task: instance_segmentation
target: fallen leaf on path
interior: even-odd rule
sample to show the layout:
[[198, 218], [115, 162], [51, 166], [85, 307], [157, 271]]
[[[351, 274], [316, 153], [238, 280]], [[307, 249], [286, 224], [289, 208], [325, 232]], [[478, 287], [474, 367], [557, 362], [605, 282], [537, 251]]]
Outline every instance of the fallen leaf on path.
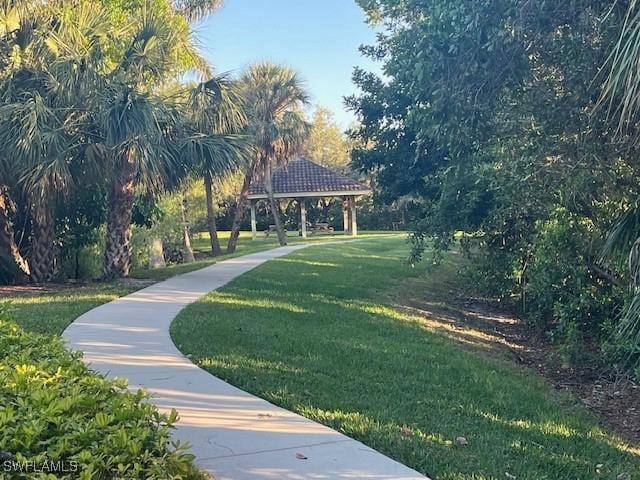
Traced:
[[296, 453], [296, 458], [301, 460], [305, 460], [309, 458], [308, 457], [301, 453]]

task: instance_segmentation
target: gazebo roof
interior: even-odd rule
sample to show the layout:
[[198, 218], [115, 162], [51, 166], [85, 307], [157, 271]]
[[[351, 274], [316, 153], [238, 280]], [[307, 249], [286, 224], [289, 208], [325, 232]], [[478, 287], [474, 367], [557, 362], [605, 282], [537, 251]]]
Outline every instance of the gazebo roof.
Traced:
[[[341, 174], [315, 163], [304, 157], [300, 157], [289, 162], [287, 166], [277, 169], [273, 174], [273, 189], [275, 198], [283, 198], [335, 196], [353, 196], [371, 194], [371, 189], [365, 185]], [[248, 199], [264, 199], [268, 197], [261, 179], [251, 184]]]

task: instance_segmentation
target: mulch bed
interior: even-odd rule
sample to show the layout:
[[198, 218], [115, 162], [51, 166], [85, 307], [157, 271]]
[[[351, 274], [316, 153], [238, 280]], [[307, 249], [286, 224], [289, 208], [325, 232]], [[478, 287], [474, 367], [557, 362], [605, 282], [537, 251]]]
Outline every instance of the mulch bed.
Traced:
[[74, 288], [78, 288], [82, 284], [64, 283], [47, 283], [49, 284], [35, 285], [18, 285], [14, 286], [8, 285], [0, 285], [0, 299], [4, 299], [10, 297], [25, 297], [43, 294], [54, 293], [60, 292]]
[[[28, 297], [56, 293], [62, 293], [69, 290], [104, 285], [104, 283], [96, 282], [87, 281], [81, 282], [52, 283], [32, 285], [0, 285], [0, 301], [13, 297]], [[127, 286], [143, 288], [156, 282], [154, 280], [146, 279], [127, 278], [118, 280], [118, 283]]]

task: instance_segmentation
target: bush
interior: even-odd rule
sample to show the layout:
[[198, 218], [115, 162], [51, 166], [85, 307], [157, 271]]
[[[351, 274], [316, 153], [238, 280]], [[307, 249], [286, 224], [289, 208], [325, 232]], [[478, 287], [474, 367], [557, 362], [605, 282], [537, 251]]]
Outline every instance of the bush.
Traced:
[[600, 278], [591, 270], [589, 258], [590, 246], [594, 235], [587, 221], [560, 208], [549, 220], [538, 223], [532, 249], [531, 261], [527, 273], [526, 294], [527, 302], [526, 317], [542, 330], [546, 331], [553, 339], [563, 343], [568, 357], [575, 361], [580, 360], [579, 356], [584, 350], [581, 346], [587, 336], [600, 342], [608, 336], [606, 325], [616, 316], [616, 312], [624, 300], [624, 292], [622, 288], [614, 286]]
[[59, 262], [57, 268], [59, 277], [63, 280], [70, 279], [74, 279], [78, 281], [85, 281], [95, 279], [100, 277], [102, 273], [103, 263], [103, 246], [99, 243], [85, 246], [72, 251], [64, 255], [60, 255]]
[[[145, 391], [130, 393], [122, 381], [110, 381], [85, 367], [78, 354], [67, 351], [60, 338], [26, 332], [8, 320], [5, 310], [0, 310], [0, 479], [9, 462], [22, 463], [33, 462], [46, 473], [14, 472], [9, 474], [11, 479], [72, 479], [200, 479], [205, 478], [192, 463], [193, 456], [186, 452], [185, 446], [170, 442], [170, 429], [177, 416], [175, 411], [168, 417], [160, 414], [148, 401]], [[48, 474], [47, 470], [63, 464], [58, 462], [64, 462], [67, 473]]]

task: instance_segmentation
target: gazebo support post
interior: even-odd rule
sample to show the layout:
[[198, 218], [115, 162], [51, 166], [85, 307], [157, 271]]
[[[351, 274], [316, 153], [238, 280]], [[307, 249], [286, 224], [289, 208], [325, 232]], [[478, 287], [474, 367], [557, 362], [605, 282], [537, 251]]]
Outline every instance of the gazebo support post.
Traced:
[[343, 200], [343, 230], [345, 235], [348, 235], [350, 232], [351, 224], [350, 220], [349, 197], [344, 197]]
[[350, 231], [352, 236], [357, 236], [358, 234], [357, 220], [356, 211], [356, 197], [354, 197], [356, 196], [350, 197], [350, 213], [351, 227]]
[[304, 200], [299, 200], [300, 212], [300, 220], [301, 234], [303, 238], [307, 237], [306, 215], [306, 204]]
[[250, 203], [250, 211], [251, 223], [252, 239], [254, 242], [257, 238], [256, 212], [256, 202], [252, 200]]

